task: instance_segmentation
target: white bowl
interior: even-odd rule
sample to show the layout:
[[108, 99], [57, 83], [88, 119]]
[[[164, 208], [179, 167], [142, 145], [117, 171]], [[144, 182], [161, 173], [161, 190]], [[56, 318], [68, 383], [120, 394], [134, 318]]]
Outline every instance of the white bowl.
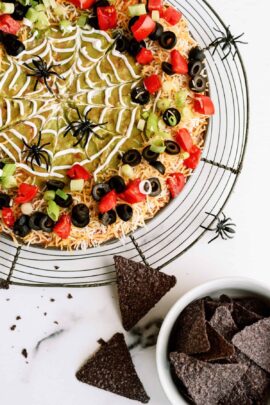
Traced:
[[201, 285], [189, 291], [178, 300], [170, 310], [164, 320], [158, 338], [156, 350], [156, 359], [159, 379], [165, 393], [172, 405], [182, 405], [187, 403], [175, 385], [171, 375], [167, 352], [170, 335], [173, 327], [179, 315], [187, 305], [188, 305], [193, 301], [208, 296], [215, 298], [222, 294], [225, 294], [231, 297], [252, 296], [256, 296], [270, 303], [270, 288], [255, 280], [247, 278], [239, 278], [229, 277], [211, 281]]

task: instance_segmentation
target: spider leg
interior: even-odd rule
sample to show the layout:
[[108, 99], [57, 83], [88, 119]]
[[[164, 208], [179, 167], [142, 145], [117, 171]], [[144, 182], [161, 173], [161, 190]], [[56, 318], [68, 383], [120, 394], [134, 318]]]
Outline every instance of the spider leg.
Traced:
[[77, 106], [76, 109], [78, 116], [81, 121], [83, 121], [82, 117], [78, 108]]
[[32, 155], [30, 165], [33, 171], [35, 171], [33, 163], [35, 159], [35, 155]]
[[235, 45], [236, 43], [243, 44], [248, 44], [248, 42], [240, 41], [234, 41]]
[[216, 229], [212, 229], [208, 227], [205, 227], [201, 225], [200, 227], [208, 231], [216, 231]]
[[225, 236], [223, 235], [225, 235], [223, 230], [220, 230], [219, 235], [220, 233], [221, 238], [224, 240], [226, 240]]
[[46, 77], [44, 77], [44, 82], [46, 87], [51, 94], [53, 94], [53, 92], [49, 85]]
[[224, 230], [224, 234], [225, 234], [227, 239], [230, 238], [228, 239], [233, 239], [234, 237], [234, 236], [227, 234]]
[[228, 44], [229, 49], [227, 53], [222, 59], [223, 60], [224, 60], [228, 57], [232, 50], [232, 47], [230, 43], [229, 46]]
[[33, 71], [35, 71], [35, 69], [28, 64], [27, 63], [23, 63], [24, 67], [25, 66], [29, 69]]
[[39, 131], [38, 142], [37, 143], [37, 147], [39, 147], [41, 140], [41, 135], [42, 137], [41, 131]]
[[61, 79], [62, 81], [63, 79], [62, 75], [61, 77], [57, 72], [52, 71], [52, 73], [50, 70], [49, 74], [50, 72], [50, 75], [54, 75]]
[[40, 146], [39, 145], [39, 149], [42, 149], [46, 146], [50, 145], [50, 142], [43, 144]]
[[34, 86], [34, 90], [35, 92], [38, 84], [38, 80], [37, 79]]
[[225, 34], [220, 30], [214, 27], [214, 30], [219, 33], [223, 35]]
[[234, 41], [238, 40], [240, 38], [244, 35], [244, 31], [243, 33], [233, 38]]
[[48, 171], [50, 166], [50, 157], [46, 151], [42, 152], [44, 153], [40, 153], [40, 157], [43, 158], [44, 161], [46, 166], [46, 170]]
[[88, 116], [92, 109], [90, 106], [89, 111], [88, 109], [85, 115], [85, 117], [88, 121]]
[[212, 216], [216, 218], [217, 218], [217, 216], [211, 213], [207, 212], [204, 213], [211, 216]]
[[207, 243], [209, 244], [213, 242], [213, 241], [217, 239], [220, 235], [218, 234]]

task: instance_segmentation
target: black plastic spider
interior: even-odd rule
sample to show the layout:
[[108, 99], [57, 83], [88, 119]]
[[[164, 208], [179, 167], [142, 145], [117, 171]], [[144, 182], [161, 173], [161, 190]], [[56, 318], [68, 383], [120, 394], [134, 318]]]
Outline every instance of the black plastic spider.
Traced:
[[[237, 36], [233, 36], [230, 31], [230, 26], [229, 26], [225, 28], [225, 33], [221, 31], [218, 29], [214, 28], [214, 30], [220, 34], [222, 35], [211, 42], [206, 49], [209, 50], [210, 48], [214, 48], [213, 55], [214, 55], [219, 45], [222, 45], [222, 49], [224, 52], [227, 48], [229, 50], [228, 51], [222, 59], [223, 60], [227, 58], [232, 51], [232, 46], [236, 46], [237, 43], [243, 44], [247, 44], [247, 42], [239, 41], [239, 39], [245, 34], [243, 33]], [[236, 49], [233, 57], [234, 59], [237, 52], [237, 50]]]
[[129, 350], [130, 350], [140, 345], [143, 349], [144, 348], [150, 347], [156, 345], [157, 339], [163, 320], [159, 318], [152, 321], [151, 321], [145, 325], [140, 327], [138, 326], [134, 327], [130, 332], [130, 333], [134, 338], [134, 342], [129, 345]]
[[217, 233], [218, 234], [207, 243], [210, 243], [216, 239], [217, 239], [220, 235], [223, 240], [225, 240], [233, 238], [233, 235], [229, 235], [231, 234], [235, 234], [236, 231], [231, 227], [233, 226], [237, 226], [233, 223], [227, 223], [232, 220], [230, 219], [232, 218], [226, 218], [225, 214], [223, 213], [222, 212], [223, 218], [221, 221], [216, 215], [209, 213], [206, 212], [206, 214], [212, 216], [218, 221], [216, 226], [217, 227], [213, 229], [208, 227], [201, 226], [201, 228], [202, 228], [209, 231], [213, 231]]
[[46, 61], [44, 61], [41, 57], [37, 55], [36, 58], [38, 58], [38, 60], [34, 59], [32, 61], [33, 67], [26, 63], [23, 64], [29, 69], [35, 73], [27, 74], [27, 76], [30, 76], [38, 78], [37, 79], [34, 88], [34, 92], [36, 89], [39, 81], [42, 79], [44, 80], [44, 83], [50, 93], [54, 93], [48, 83], [48, 79], [52, 76], [56, 76], [61, 79], [63, 79], [58, 73], [51, 69], [56, 66], [58, 65], [53, 65], [48, 66]]
[[64, 136], [65, 138], [70, 131], [73, 133], [73, 137], [77, 138], [77, 142], [73, 145], [75, 147], [80, 144], [83, 148], [85, 148], [88, 142], [90, 135], [93, 134], [98, 138], [102, 140], [103, 138], [94, 131], [95, 128], [108, 124], [107, 123], [94, 123], [90, 120], [89, 120], [88, 116], [91, 110], [91, 107], [85, 114], [83, 118], [80, 112], [77, 107], [76, 109], [78, 116], [78, 120], [73, 120], [75, 121], [70, 122], [65, 131]]
[[41, 132], [39, 132], [39, 135], [37, 143], [35, 144], [30, 145], [25, 142], [25, 140], [23, 140], [23, 142], [26, 148], [22, 153], [27, 153], [26, 160], [27, 165], [30, 159], [30, 165], [33, 171], [35, 170], [34, 167], [34, 163], [35, 161], [37, 165], [41, 167], [42, 161], [42, 160], [45, 162], [47, 171], [48, 171], [50, 164], [50, 157], [48, 153], [44, 148], [46, 146], [50, 144], [51, 143], [46, 143], [41, 145]]

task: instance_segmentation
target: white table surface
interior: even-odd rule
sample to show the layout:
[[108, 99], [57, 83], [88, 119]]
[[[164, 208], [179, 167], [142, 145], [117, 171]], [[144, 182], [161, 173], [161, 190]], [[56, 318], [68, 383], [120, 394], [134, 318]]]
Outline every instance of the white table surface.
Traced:
[[[73, 376], [80, 365], [97, 347], [96, 340], [101, 337], [107, 340], [114, 332], [122, 330], [118, 312], [115, 289], [111, 287], [75, 290], [12, 287], [7, 291], [0, 290], [0, 405], [106, 405], [128, 405], [134, 402], [78, 382]], [[164, 316], [170, 307], [184, 292], [201, 283], [219, 277], [231, 275], [249, 276], [261, 280], [270, 285], [269, 253], [270, 249], [269, 237], [270, 229], [269, 213], [270, 201], [269, 163], [270, 141], [270, 100], [269, 83], [270, 61], [269, 41], [270, 25], [269, 17], [270, 5], [268, 0], [208, 0], [211, 4], [231, 27], [232, 32], [237, 34], [245, 31], [249, 45], [240, 47], [248, 74], [250, 88], [251, 116], [250, 138], [243, 172], [233, 195], [226, 209], [226, 214], [232, 217], [237, 224], [237, 233], [234, 240], [226, 241], [218, 240], [210, 245], [206, 244], [211, 235], [207, 235], [194, 247], [182, 257], [169, 266], [166, 271], [177, 276], [178, 284], [149, 314], [144, 321], [159, 316]], [[158, 380], [155, 364], [155, 348], [150, 348], [145, 350], [137, 349], [133, 350], [133, 357], [136, 368], [151, 399], [150, 405], [170, 405], [163, 393]], [[36, 353], [34, 349], [37, 342], [44, 337], [63, 328], [64, 332], [52, 340], [44, 342]], [[21, 354], [22, 348], [26, 348], [29, 354], [27, 361]], [[73, 299], [66, 299], [69, 292], [73, 295]], [[10, 331], [11, 325], [16, 325], [16, 330]], [[21, 320], [15, 320], [17, 315], [21, 316]]]

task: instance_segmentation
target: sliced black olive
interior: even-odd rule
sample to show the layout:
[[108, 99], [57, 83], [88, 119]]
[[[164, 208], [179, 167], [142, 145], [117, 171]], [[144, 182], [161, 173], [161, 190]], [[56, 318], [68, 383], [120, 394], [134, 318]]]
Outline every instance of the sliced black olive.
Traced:
[[95, 201], [100, 201], [100, 199], [110, 191], [110, 187], [109, 186], [107, 183], [99, 183], [95, 185], [94, 186], [92, 190], [92, 195]]
[[10, 203], [11, 199], [8, 195], [4, 193], [0, 193], [0, 209], [4, 208], [3, 207], [7, 208], [10, 207]]
[[54, 200], [56, 204], [60, 207], [64, 208], [68, 208], [72, 203], [73, 202], [73, 198], [72, 198], [71, 194], [67, 194], [67, 196], [68, 196], [66, 200], [63, 199], [63, 198], [56, 194], [55, 198]]
[[129, 30], [131, 30], [131, 28], [139, 18], [139, 16], [135, 16], [131, 18], [128, 25]]
[[99, 30], [98, 18], [95, 16], [93, 17], [89, 17], [87, 20], [87, 24], [91, 27], [97, 30]]
[[127, 37], [123, 35], [121, 35], [117, 37], [116, 42], [116, 50], [122, 53], [128, 50], [129, 46], [129, 41]]
[[126, 204], [121, 204], [116, 207], [117, 214], [120, 218], [121, 219], [126, 222], [127, 221], [131, 219], [133, 214], [133, 210], [131, 206]]
[[57, 191], [55, 190], [61, 189], [61, 190], [65, 187], [65, 183], [61, 181], [57, 180], [49, 180], [46, 184], [48, 190], [52, 190]]
[[139, 151], [135, 149], [131, 149], [124, 153], [122, 160], [124, 164], [128, 164], [133, 167], [139, 165], [141, 161], [141, 155]]
[[160, 23], [156, 23], [156, 27], [154, 31], [149, 35], [149, 38], [154, 41], [159, 39], [163, 33], [164, 32], [164, 28], [163, 27]]
[[177, 40], [176, 36], [173, 32], [169, 31], [164, 31], [159, 39], [159, 43], [161, 47], [168, 50], [174, 48], [175, 44], [176, 46]]
[[92, 8], [93, 8], [94, 13], [98, 12], [97, 11], [97, 8], [100, 7], [105, 7], [110, 6], [110, 5], [109, 1], [105, 0], [99, 0], [95, 2]]
[[84, 220], [85, 219], [89, 217], [89, 209], [85, 204], [81, 203], [76, 205], [72, 208], [72, 217], [73, 217], [78, 221]]
[[172, 66], [172, 64], [168, 62], [162, 62], [162, 69], [165, 73], [169, 75], [173, 75], [174, 74]]
[[41, 217], [39, 222], [40, 230], [44, 231], [42, 232], [50, 233], [52, 232], [55, 224], [53, 220], [46, 214], [42, 214], [44, 215]]
[[159, 161], [153, 161], [149, 162], [151, 166], [155, 168], [157, 170], [162, 174], [164, 175], [166, 170], [164, 165]]
[[3, 169], [5, 165], [5, 163], [4, 162], [0, 162], [0, 169]]
[[16, 20], [23, 20], [29, 8], [29, 6], [25, 6], [20, 3], [17, 1], [14, 2], [15, 9], [13, 13], [11, 15], [12, 18]]
[[144, 87], [138, 86], [136, 87], [134, 87], [131, 92], [131, 100], [135, 103], [142, 105], [144, 105], [148, 103], [150, 99], [150, 94]]
[[180, 121], [181, 119], [181, 115], [179, 111], [175, 108], [170, 108], [166, 110], [163, 115], [163, 119], [166, 124], [167, 125], [172, 127], [177, 125]]
[[144, 148], [142, 154], [143, 158], [149, 162], [156, 161], [159, 156], [159, 154], [150, 150], [151, 146], [148, 146]]
[[189, 86], [192, 91], [200, 93], [201, 92], [205, 91], [206, 87], [206, 78], [200, 75], [197, 75], [190, 80], [189, 85]]
[[3, 33], [1, 37], [2, 37], [1, 40], [8, 55], [13, 56], [17, 56], [22, 52], [26, 49], [25, 48], [24, 44], [20, 41], [18, 39], [15, 35]]
[[29, 224], [28, 224], [30, 228], [37, 231], [41, 229], [40, 224], [40, 222], [41, 218], [45, 215], [41, 212], [35, 212], [30, 216], [29, 220]]
[[175, 142], [170, 140], [166, 140], [165, 143], [166, 148], [165, 151], [166, 153], [171, 155], [175, 155], [180, 153], [180, 146]]
[[191, 49], [189, 53], [189, 58], [190, 60], [203, 61], [205, 59], [205, 55], [203, 50], [198, 47], [195, 47]]
[[152, 190], [150, 194], [149, 195], [153, 197], [158, 196], [161, 192], [161, 186], [160, 182], [158, 178], [149, 178], [149, 182], [150, 180]]
[[76, 218], [72, 217], [71, 218], [72, 223], [75, 227], [79, 228], [83, 228], [87, 226], [89, 224], [90, 220], [90, 216], [86, 217], [88, 218], [83, 219], [80, 221], [79, 222]]
[[193, 61], [193, 60], [189, 62], [188, 67], [189, 75], [192, 76], [192, 77], [197, 75], [200, 74], [204, 67], [203, 63], [200, 61]]
[[17, 219], [14, 224], [13, 229], [13, 230], [15, 234], [16, 235], [23, 238], [24, 237], [28, 235], [31, 231], [30, 227], [29, 226], [29, 216], [27, 215], [23, 215]]
[[137, 56], [140, 51], [143, 47], [146, 47], [146, 45], [144, 41], [139, 42], [134, 39], [130, 39], [132, 40], [129, 43], [128, 49], [128, 53], [132, 56]]
[[108, 182], [109, 185], [111, 190], [115, 190], [118, 193], [122, 193], [124, 191], [126, 187], [124, 179], [120, 176], [116, 175], [116, 176], [111, 177]]
[[99, 214], [99, 218], [103, 225], [107, 226], [112, 224], [116, 222], [116, 218], [117, 218], [115, 210], [110, 210], [102, 214]]

